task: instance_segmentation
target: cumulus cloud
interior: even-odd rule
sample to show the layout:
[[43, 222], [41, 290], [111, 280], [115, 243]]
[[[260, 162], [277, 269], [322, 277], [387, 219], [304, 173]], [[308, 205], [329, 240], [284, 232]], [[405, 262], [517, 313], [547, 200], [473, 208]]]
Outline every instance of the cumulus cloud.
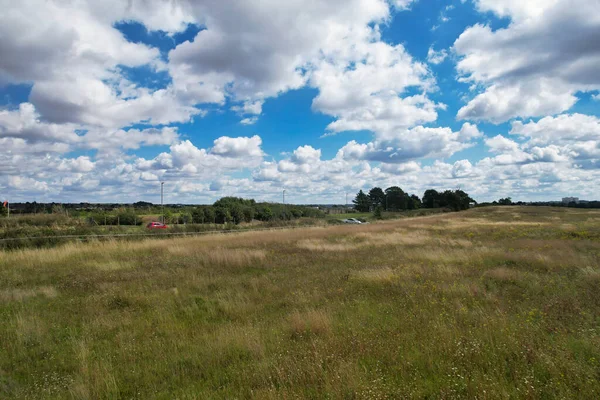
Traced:
[[170, 88], [153, 91], [142, 88], [133, 91], [136, 96], [129, 98], [118, 89], [131, 84], [119, 73], [119, 67], [137, 67], [148, 65], [156, 69], [164, 68], [158, 49], [139, 43], [128, 42], [114, 26], [115, 22], [134, 19], [147, 23], [149, 28], [158, 27], [169, 30], [182, 28], [187, 21], [182, 10], [176, 4], [168, 8], [166, 2], [153, 2], [154, 7], [142, 7], [140, 2], [124, 2], [113, 0], [101, 3], [88, 1], [69, 2], [24, 0], [4, 6], [0, 19], [0, 35], [3, 39], [0, 45], [0, 85], [10, 83], [34, 83], [29, 100], [46, 121], [57, 123], [77, 123], [116, 128], [140, 122], [158, 123], [183, 122], [200, 112]]
[[438, 51], [434, 50], [431, 46], [428, 51], [427, 57], [427, 61], [432, 64], [436, 65], [442, 63], [446, 59], [448, 55], [447, 50], [443, 49]]
[[273, 0], [255, 3], [226, 1], [216, 2], [190, 2], [192, 13], [197, 21], [207, 28], [198, 33], [194, 41], [183, 43], [169, 53], [169, 69], [177, 89], [195, 92], [206, 85], [223, 97], [230, 95], [239, 101], [258, 100], [303, 86], [307, 80], [303, 68], [310, 62], [319, 57], [321, 51], [334, 48], [342, 39], [362, 37], [369, 29], [367, 25], [383, 21], [389, 14], [389, 6], [384, 0], [363, 0], [316, 2], [309, 3], [298, 1], [281, 2]]
[[536, 122], [531, 121], [525, 124], [520, 121], [513, 122], [510, 133], [527, 139], [527, 145], [531, 147], [540, 148], [547, 146], [554, 146], [552, 151], [562, 153], [576, 160], [588, 160], [597, 161], [600, 157], [600, 120], [598, 117], [580, 114], [564, 114], [554, 117], [545, 117]]
[[[597, 22], [592, 3], [579, 0], [569, 6], [565, 1], [475, 0], [477, 9], [511, 19], [507, 28], [494, 30], [481, 24], [468, 28], [453, 45], [461, 80], [481, 90], [457, 115], [461, 119], [502, 122], [515, 117], [545, 116], [538, 120], [513, 122], [510, 132], [483, 140], [489, 153], [482, 159], [444, 161], [481, 140], [482, 135], [477, 126], [466, 122], [459, 131], [432, 125], [445, 105], [432, 100], [437, 80], [427, 64], [416, 61], [403, 45], [382, 40], [380, 25], [387, 24], [395, 13], [411, 7], [412, 0], [363, 0], [315, 2], [270, 0], [258, 2], [210, 1], [22, 1], [4, 5], [0, 18], [0, 85], [22, 83], [33, 86], [28, 101], [14, 108], [0, 110], [0, 189], [19, 199], [116, 201], [159, 200], [158, 181], [167, 181], [167, 201], [209, 202], [225, 194], [279, 201], [282, 187], [293, 202], [342, 202], [346, 191], [396, 185], [420, 195], [426, 188], [453, 189], [459, 186], [481, 200], [507, 196], [532, 198], [576, 194], [582, 197], [600, 192], [600, 143], [597, 117], [574, 114], [555, 115], [575, 104], [578, 91], [598, 92]], [[280, 159], [266, 159], [261, 136], [221, 136], [205, 149], [197, 146], [193, 137], [183, 137], [172, 123], [185, 123], [213, 109], [234, 111], [243, 125], [256, 124], [266, 101], [287, 91], [308, 86], [316, 90], [311, 109], [331, 117], [326, 134], [360, 130], [373, 132], [372, 140], [348, 142], [331, 158], [313, 143], [291, 149]], [[161, 30], [172, 36], [192, 23], [202, 27], [196, 37], [173, 48], [166, 58], [154, 47], [127, 41], [114, 25], [124, 21], [140, 21], [149, 31]], [[150, 88], [127, 77], [126, 70], [138, 68], [168, 76], [163, 86]], [[449, 52], [431, 48], [427, 58], [428, 64], [442, 63]], [[160, 153], [133, 151], [152, 146], [166, 146]]]
[[[50, 150], [63, 143], [62, 151], [79, 148], [84, 149], [137, 149], [142, 146], [170, 145], [178, 139], [177, 129], [172, 127], [137, 129], [106, 129], [99, 127], [94, 127], [82, 130], [80, 125], [69, 123], [61, 124], [51, 123], [43, 121], [34, 106], [30, 103], [21, 103], [18, 110], [10, 110], [0, 111], [0, 138], [8, 138], [21, 139], [32, 145], [37, 144], [41, 146], [46, 146]], [[18, 150], [11, 146], [7, 146], [5, 150]]]
[[455, 42], [453, 48], [460, 58], [457, 68], [464, 81], [483, 86], [485, 90], [476, 96], [458, 112], [458, 119], [484, 120], [499, 123], [515, 117], [540, 116], [559, 113], [569, 109], [577, 100], [575, 94], [579, 91], [592, 91], [600, 89], [600, 72], [596, 66], [600, 60], [600, 49], [593, 45], [600, 32], [600, 21], [596, 16], [598, 11], [597, 2], [582, 0], [569, 1], [563, 0], [522, 2], [513, 0], [476, 0], [478, 10], [485, 12], [490, 11], [501, 17], [507, 17], [512, 20], [508, 27], [495, 30], [488, 26], [478, 24], [466, 29]]
[[314, 149], [312, 146], [306, 145], [297, 148], [293, 153], [292, 158], [291, 156], [291, 161], [297, 164], [308, 164], [315, 163], [319, 161], [321, 157], [321, 149]]
[[261, 149], [262, 139], [257, 135], [250, 137], [240, 137], [236, 138], [226, 137], [220, 137], [214, 141], [214, 145], [212, 149], [212, 153], [225, 157], [262, 157], [263, 153]]
[[[324, 60], [312, 74], [310, 83], [319, 89], [319, 94], [313, 101], [312, 106], [314, 110], [336, 117], [335, 121], [328, 125], [327, 130], [333, 133], [350, 130], [371, 130], [377, 135], [387, 135], [397, 130], [406, 129], [422, 123], [435, 121], [437, 117], [436, 109], [441, 106], [429, 99], [425, 93], [434, 86], [434, 80], [426, 66], [413, 60], [401, 44], [394, 46], [379, 42], [368, 42], [347, 57], [330, 60]], [[422, 94], [406, 95], [408, 88], [414, 88], [423, 92]]]
[[364, 144], [360, 144], [355, 141], [351, 141], [339, 150], [338, 156], [344, 159], [376, 161], [387, 163], [403, 163], [410, 160], [425, 158], [448, 157], [459, 151], [475, 145], [473, 140], [481, 136], [476, 126], [465, 123], [459, 132], [454, 132], [449, 128], [431, 128], [420, 126], [407, 130], [385, 138]]

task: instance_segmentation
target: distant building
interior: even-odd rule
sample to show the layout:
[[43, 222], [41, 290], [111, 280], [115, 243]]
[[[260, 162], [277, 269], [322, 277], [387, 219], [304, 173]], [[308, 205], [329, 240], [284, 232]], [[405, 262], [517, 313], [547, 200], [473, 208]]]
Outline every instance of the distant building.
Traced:
[[579, 202], [579, 198], [575, 197], [566, 197], [562, 198], [562, 203], [567, 204], [574, 202], [574, 203], [578, 204]]

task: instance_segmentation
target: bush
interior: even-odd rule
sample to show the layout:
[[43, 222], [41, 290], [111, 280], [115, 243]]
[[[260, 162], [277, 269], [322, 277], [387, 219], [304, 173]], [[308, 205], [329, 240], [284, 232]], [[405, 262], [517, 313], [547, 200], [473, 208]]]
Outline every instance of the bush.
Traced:
[[374, 210], [373, 215], [374, 218], [379, 220], [383, 218], [382, 215], [382, 209], [381, 205], [377, 205]]

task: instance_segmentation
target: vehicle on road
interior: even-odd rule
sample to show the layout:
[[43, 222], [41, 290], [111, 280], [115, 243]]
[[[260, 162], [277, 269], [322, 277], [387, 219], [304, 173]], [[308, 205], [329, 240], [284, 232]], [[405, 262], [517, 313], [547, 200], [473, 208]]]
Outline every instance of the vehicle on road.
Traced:
[[151, 222], [146, 225], [146, 227], [149, 229], [165, 229], [169, 227], [165, 224], [158, 222]]
[[343, 223], [350, 224], [362, 224], [364, 223], [355, 218], [350, 218], [342, 220]]

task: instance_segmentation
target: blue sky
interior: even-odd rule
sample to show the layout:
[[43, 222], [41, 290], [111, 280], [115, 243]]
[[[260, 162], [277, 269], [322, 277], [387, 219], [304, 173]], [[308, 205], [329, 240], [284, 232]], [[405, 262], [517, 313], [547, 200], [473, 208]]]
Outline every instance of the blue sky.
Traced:
[[346, 192], [396, 185], [421, 196], [425, 189], [463, 188], [481, 202], [507, 196], [522, 200], [555, 200], [565, 196], [597, 199], [600, 164], [599, 50], [592, 44], [600, 34], [599, 0], [518, 1], [512, 0], [334, 0], [325, 2], [279, 1], [244, 2], [172, 1], [95, 2], [82, 0], [71, 2], [28, 0], [8, 5], [0, 18], [0, 114], [0, 196], [13, 201], [156, 201], [161, 180], [166, 182], [169, 203], [209, 203], [227, 194], [277, 202], [284, 188], [290, 201], [300, 203], [340, 203]]

